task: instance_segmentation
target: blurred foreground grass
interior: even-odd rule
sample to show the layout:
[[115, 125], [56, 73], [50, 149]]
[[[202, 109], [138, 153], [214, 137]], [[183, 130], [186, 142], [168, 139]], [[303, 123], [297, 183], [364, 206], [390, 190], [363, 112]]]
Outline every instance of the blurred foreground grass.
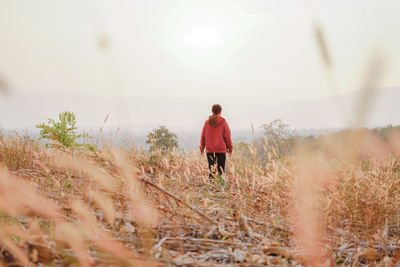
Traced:
[[348, 131], [312, 139], [304, 139], [289, 153], [283, 157], [275, 157], [274, 151], [266, 151], [265, 160], [261, 160], [252, 144], [238, 146], [228, 161], [225, 188], [217, 181], [209, 181], [206, 160], [196, 152], [150, 153], [134, 146], [128, 149], [111, 147], [96, 151], [76, 152], [66, 149], [44, 150], [36, 141], [17, 136], [0, 136], [0, 224], [1, 262], [7, 265], [41, 264], [55, 266], [82, 265], [149, 266], [192, 266], [222, 264], [262, 265], [267, 264], [302, 265], [363, 264], [389, 266], [400, 260], [399, 234], [400, 230], [399, 202], [400, 198], [400, 133], [395, 129], [385, 133], [385, 139], [375, 131], [366, 130]]

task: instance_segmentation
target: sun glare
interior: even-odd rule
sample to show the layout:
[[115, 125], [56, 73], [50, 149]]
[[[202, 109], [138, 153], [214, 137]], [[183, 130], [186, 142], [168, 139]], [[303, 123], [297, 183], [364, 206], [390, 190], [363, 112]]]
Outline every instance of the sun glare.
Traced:
[[200, 25], [191, 29], [191, 31], [187, 33], [184, 37], [184, 42], [189, 45], [192, 46], [201, 48], [214, 46], [215, 45], [220, 41], [220, 36], [219, 32], [216, 27], [215, 27], [211, 25]]

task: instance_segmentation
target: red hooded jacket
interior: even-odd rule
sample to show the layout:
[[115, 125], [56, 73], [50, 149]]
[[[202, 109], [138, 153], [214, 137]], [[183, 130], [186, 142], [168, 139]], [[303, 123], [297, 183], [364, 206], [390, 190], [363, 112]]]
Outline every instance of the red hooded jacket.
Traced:
[[231, 137], [231, 132], [227, 122], [223, 117], [219, 116], [218, 115], [216, 127], [212, 127], [209, 123], [209, 119], [205, 122], [203, 127], [201, 136], [200, 147], [201, 152], [204, 152], [205, 147], [207, 153], [227, 153], [225, 152], [231, 153], [233, 148]]

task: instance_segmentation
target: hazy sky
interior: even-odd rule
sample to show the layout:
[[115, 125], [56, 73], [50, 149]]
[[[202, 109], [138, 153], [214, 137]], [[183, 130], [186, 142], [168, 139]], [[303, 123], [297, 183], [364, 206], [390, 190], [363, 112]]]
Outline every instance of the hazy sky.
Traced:
[[331, 52], [336, 78], [341, 91], [345, 93], [359, 89], [371, 51], [378, 51], [385, 63], [385, 71], [379, 87], [400, 86], [400, 0], [320, 0], [316, 1], [296, 0], [245, 0], [241, 1], [227, 0], [194, 1], [150, 0], [101, 1], [65, 0], [0, 0], [0, 77], [16, 91], [67, 91], [105, 96], [132, 96], [166, 98], [183, 97], [187, 98], [197, 97], [210, 98], [210, 102], [236, 103], [253, 101], [273, 106], [293, 101], [323, 97], [331, 94], [321, 62], [313, 33], [313, 22], [317, 20], [321, 25]]

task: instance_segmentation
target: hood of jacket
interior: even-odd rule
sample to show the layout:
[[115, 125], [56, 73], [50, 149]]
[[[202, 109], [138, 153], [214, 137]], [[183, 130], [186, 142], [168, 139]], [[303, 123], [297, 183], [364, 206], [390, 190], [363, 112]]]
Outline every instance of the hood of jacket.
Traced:
[[[225, 122], [225, 119], [223, 117], [219, 116], [217, 118], [217, 122], [216, 126], [217, 126]], [[210, 119], [213, 115], [212, 115], [208, 118]], [[209, 120], [208, 121], [209, 123]]]

